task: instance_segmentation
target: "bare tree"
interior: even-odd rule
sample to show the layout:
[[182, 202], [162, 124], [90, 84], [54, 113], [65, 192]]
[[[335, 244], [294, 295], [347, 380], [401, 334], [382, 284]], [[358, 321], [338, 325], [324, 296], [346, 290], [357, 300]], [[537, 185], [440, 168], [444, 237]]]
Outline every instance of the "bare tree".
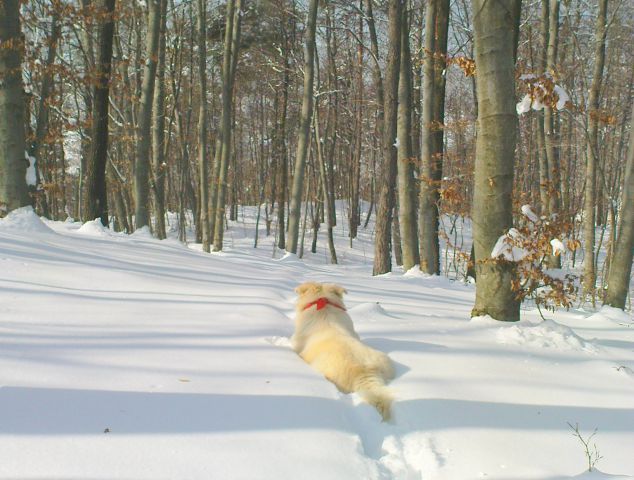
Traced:
[[104, 10], [100, 15], [101, 22], [99, 30], [99, 53], [96, 68], [96, 80], [93, 109], [93, 119], [92, 148], [90, 160], [87, 164], [86, 181], [86, 214], [88, 219], [94, 219], [99, 218], [104, 226], [109, 225], [106, 180], [106, 168], [108, 156], [109, 113], [109, 99], [112, 55], [113, 51], [115, 0], [104, 0], [103, 6]]
[[617, 308], [624, 309], [630, 283], [634, 248], [634, 106], [633, 104], [630, 119], [630, 136], [623, 188], [621, 211], [621, 219], [608, 278], [607, 297], [605, 303]]
[[412, 132], [412, 71], [409, 41], [409, 33], [407, 9], [404, 8], [402, 13], [401, 40], [401, 50], [398, 97], [398, 123], [397, 127], [398, 147], [398, 169], [399, 221], [401, 237], [403, 269], [407, 271], [419, 263], [417, 228], [416, 191], [412, 144], [411, 140]]
[[395, 205], [395, 198], [397, 170], [397, 151], [396, 146], [398, 93], [401, 41], [401, 29], [403, 0], [388, 0], [388, 49], [384, 85], [383, 130], [382, 140], [383, 162], [380, 178], [380, 189], [376, 221], [373, 275], [380, 275], [391, 271], [391, 240], [393, 216]]
[[600, 103], [600, 94], [605, 58], [605, 47], [607, 32], [607, 8], [608, 0], [600, 0], [596, 26], [594, 56], [595, 62], [587, 109], [588, 116], [587, 121], [588, 127], [586, 157], [585, 198], [584, 205], [584, 274], [583, 285], [585, 293], [593, 295], [596, 280], [595, 261], [595, 226], [597, 197], [596, 192], [598, 153], [598, 111]]
[[207, 103], [206, 99], [207, 91], [206, 64], [207, 60], [206, 37], [206, 0], [198, 0], [198, 16], [197, 20], [198, 32], [198, 48], [199, 62], [198, 66], [199, 74], [199, 91], [200, 97], [198, 127], [198, 155], [199, 177], [200, 209], [200, 218], [199, 227], [201, 230], [202, 247], [204, 252], [210, 252], [210, 231], [208, 206], [209, 198], [209, 193], [207, 143]]
[[318, 0], [310, 0], [305, 37], [304, 56], [304, 78], [301, 114], [291, 194], [289, 209], [287, 251], [296, 254], [298, 247], [301, 206], [306, 161], [310, 139], [310, 128], [313, 112], [313, 97], [315, 42]]
[[447, 49], [449, 14], [449, 0], [431, 0], [427, 7], [425, 25], [425, 59], [423, 69], [423, 104], [421, 124], [421, 170], [419, 234], [420, 238], [420, 262], [421, 270], [429, 274], [440, 274], [439, 231], [439, 194], [442, 171], [445, 88], [445, 60]]
[[148, 0], [147, 30], [145, 60], [138, 121], [135, 172], [135, 214], [136, 230], [150, 225], [149, 193], [150, 183], [150, 151], [152, 111], [158, 59], [159, 36], [161, 15], [160, 0]]
[[241, 11], [242, 0], [230, 0], [227, 5], [227, 10], [222, 78], [222, 113], [221, 126], [222, 142], [220, 146], [220, 166], [217, 179], [217, 196], [215, 204], [214, 243], [213, 251], [221, 251], [223, 247], [225, 211], [228, 169], [231, 156], [231, 143], [232, 133], [231, 124], [233, 108], [233, 89], [237, 59], [239, 51]]

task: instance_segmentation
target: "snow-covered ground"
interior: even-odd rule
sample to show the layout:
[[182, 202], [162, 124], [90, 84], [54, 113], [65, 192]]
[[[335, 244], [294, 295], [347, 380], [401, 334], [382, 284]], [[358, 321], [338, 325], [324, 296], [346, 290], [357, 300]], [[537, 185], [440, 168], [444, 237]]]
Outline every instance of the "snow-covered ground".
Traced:
[[[352, 250], [338, 226], [338, 266], [327, 265], [326, 244], [320, 239], [318, 253], [301, 260], [275, 252], [262, 224], [259, 249], [253, 249], [254, 220], [252, 208], [226, 233], [226, 252], [204, 255], [196, 245], [184, 246], [173, 239], [157, 241], [144, 232], [133, 235], [114, 234], [94, 224], [44, 222], [24, 210], [0, 221], [0, 479], [243, 479], [247, 480], [496, 479], [532, 480], [634, 478], [634, 323], [630, 314], [607, 308], [596, 313], [580, 311], [560, 312], [543, 323], [536, 312], [524, 310], [520, 323], [505, 324], [486, 318], [468, 318], [474, 296], [474, 286], [402, 271], [372, 278], [371, 231], [362, 231]], [[355, 395], [344, 395], [307, 365], [287, 346], [293, 327], [294, 286], [305, 280], [337, 282], [348, 288], [347, 305], [361, 337], [372, 346], [388, 353], [397, 365], [397, 378], [391, 383], [397, 399], [392, 424], [381, 423], [378, 414]], [[588, 473], [585, 449], [568, 424], [577, 427], [583, 440], [590, 438], [590, 456], [601, 456], [593, 473]]]

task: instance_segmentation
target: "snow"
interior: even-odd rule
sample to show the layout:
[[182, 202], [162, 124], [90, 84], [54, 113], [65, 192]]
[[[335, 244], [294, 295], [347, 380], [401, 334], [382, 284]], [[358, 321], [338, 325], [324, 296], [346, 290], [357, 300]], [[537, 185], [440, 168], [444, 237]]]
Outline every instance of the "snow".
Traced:
[[[403, 273], [372, 277], [372, 223], [349, 248], [344, 221], [335, 230], [340, 265], [328, 265], [328, 246], [321, 234], [316, 255], [307, 253], [304, 259], [277, 251], [262, 227], [258, 249], [252, 249], [256, 208], [245, 208], [239, 221], [230, 223], [223, 254], [204, 254], [198, 245], [181, 246], [174, 238], [158, 242], [146, 232], [130, 236], [109, 232], [97, 223], [43, 222], [29, 209], [19, 209], [0, 221], [0, 478], [227, 479], [386, 480], [390, 479], [473, 480], [633, 479], [634, 470], [634, 329], [631, 314], [605, 307], [597, 311], [558, 312], [542, 323], [536, 310], [524, 310], [519, 323], [502, 323], [487, 317], [469, 318], [475, 287], [443, 278]], [[347, 288], [346, 306], [363, 341], [389, 354], [396, 364], [394, 422], [382, 424], [377, 413], [354, 394], [345, 396], [291, 351], [288, 340], [293, 331], [294, 286], [309, 279], [339, 283]], [[567, 423], [577, 424], [585, 439], [598, 429], [593, 439], [603, 457], [593, 472], [586, 472], [586, 456]]]
[[521, 213], [528, 218], [531, 222], [535, 223], [539, 222], [539, 218], [530, 205], [526, 204], [521, 207]]
[[507, 232], [499, 237], [491, 252], [491, 258], [497, 258], [501, 256], [508, 261], [512, 261], [519, 262], [529, 254], [525, 249], [513, 244], [523, 238], [521, 234], [516, 228], [512, 228]]
[[12, 211], [4, 218], [0, 218], [0, 232], [15, 232], [19, 235], [39, 233], [46, 235], [55, 233], [49, 227], [45, 225], [43, 221], [36, 215], [31, 206], [27, 206]]
[[559, 255], [566, 253], [567, 250], [565, 246], [562, 241], [556, 238], [555, 238], [550, 241], [550, 242], [552, 249], [552, 254], [556, 256]]
[[27, 151], [25, 151], [25, 158], [28, 162], [28, 166], [25, 175], [25, 180], [28, 186], [36, 186], [37, 184], [36, 160], [34, 157], [29, 155]]

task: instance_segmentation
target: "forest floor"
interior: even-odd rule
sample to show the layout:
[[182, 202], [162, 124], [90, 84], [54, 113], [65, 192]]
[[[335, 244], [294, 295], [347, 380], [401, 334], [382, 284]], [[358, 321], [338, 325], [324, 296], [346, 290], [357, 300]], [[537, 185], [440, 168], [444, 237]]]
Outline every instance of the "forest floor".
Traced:
[[[0, 479], [210, 479], [279, 480], [470, 479], [527, 480], [634, 478], [634, 322], [630, 314], [609, 308], [548, 313], [546, 322], [532, 309], [522, 310], [522, 321], [510, 325], [485, 318], [469, 319], [475, 291], [472, 284], [399, 271], [372, 278], [372, 225], [349, 247], [345, 229], [336, 228], [339, 265], [328, 265], [323, 237], [315, 254], [306, 253], [304, 260], [275, 251], [261, 224], [259, 248], [253, 249], [254, 211], [248, 208], [226, 233], [224, 253], [204, 254], [198, 245], [184, 246], [173, 238], [159, 242], [144, 231], [131, 235], [113, 233], [96, 223], [46, 222], [23, 209], [0, 221]], [[393, 422], [382, 423], [378, 414], [355, 395], [343, 395], [290, 350], [288, 339], [293, 331], [294, 287], [306, 280], [334, 282], [347, 287], [346, 305], [364, 342], [388, 353], [397, 365], [397, 377], [391, 384], [396, 396]], [[588, 458], [598, 461], [588, 474]], [[581, 441], [589, 441], [587, 454]]]

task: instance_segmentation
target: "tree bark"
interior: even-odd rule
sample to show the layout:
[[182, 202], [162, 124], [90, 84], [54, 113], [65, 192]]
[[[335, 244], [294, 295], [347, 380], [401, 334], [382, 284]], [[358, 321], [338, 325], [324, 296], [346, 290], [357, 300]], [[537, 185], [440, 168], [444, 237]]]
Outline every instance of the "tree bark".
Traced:
[[446, 61], [449, 14], [449, 0], [431, 0], [427, 7], [425, 33], [425, 61], [423, 69], [423, 107], [421, 123], [421, 169], [419, 234], [420, 238], [420, 267], [423, 272], [430, 274], [440, 274], [439, 232], [439, 216], [440, 184], [442, 176], [443, 150], [445, 80], [443, 73], [446, 67]]
[[614, 252], [608, 277], [608, 285], [605, 303], [624, 310], [630, 284], [634, 249], [634, 104], [630, 120], [632, 127], [630, 131], [629, 147], [624, 175], [619, 231], [614, 248]]
[[607, 17], [607, 6], [608, 0], [600, 0], [595, 35], [595, 62], [587, 109], [588, 115], [588, 134], [586, 152], [586, 169], [584, 215], [584, 264], [583, 289], [585, 294], [594, 297], [594, 293], [596, 277], [595, 264], [595, 228], [596, 188], [597, 174], [596, 170], [598, 151], [598, 121], [597, 116], [600, 103], [600, 95], [605, 57], [605, 47], [607, 31], [606, 23]]
[[49, 126], [49, 115], [50, 111], [49, 100], [51, 96], [53, 84], [53, 74], [52, 67], [55, 61], [59, 39], [61, 35], [61, 25], [59, 21], [59, 12], [53, 8], [51, 15], [51, 33], [48, 41], [49, 47], [45, 66], [46, 70], [42, 79], [40, 91], [40, 98], [38, 104], [35, 132], [35, 136], [29, 148], [29, 155], [35, 160], [37, 179], [37, 186], [30, 187], [31, 192], [35, 193], [38, 202], [41, 206], [42, 214], [47, 217], [50, 217], [45, 190], [38, 190], [40, 182], [40, 174], [43, 170], [44, 161], [44, 155], [42, 155], [42, 148]]
[[153, 102], [152, 150], [153, 168], [153, 188], [156, 226], [155, 235], [160, 239], [166, 238], [165, 215], [165, 181], [168, 170], [165, 160], [165, 87], [166, 55], [166, 34], [167, 0], [161, 0], [161, 18], [157, 74], [157, 82]]
[[221, 251], [223, 247], [225, 211], [227, 184], [228, 168], [231, 157], [231, 146], [232, 130], [231, 126], [233, 113], [233, 88], [237, 58], [239, 51], [241, 10], [242, 0], [230, 0], [227, 7], [227, 14], [224, 53], [223, 63], [222, 102], [222, 138], [220, 164], [217, 182], [217, 196], [215, 208], [214, 237], [213, 251]]
[[412, 146], [411, 142], [412, 130], [412, 73], [409, 43], [409, 34], [407, 9], [403, 9], [402, 15], [400, 72], [399, 77], [397, 126], [398, 148], [398, 182], [400, 239], [402, 250], [402, 265], [405, 272], [419, 263], [416, 204], [416, 190]]
[[25, 158], [25, 126], [24, 91], [22, 81], [22, 61], [24, 48], [20, 17], [20, 0], [3, 0], [0, 5], [0, 59], [0, 217], [12, 210], [30, 204], [26, 180], [27, 162]]
[[519, 321], [519, 303], [511, 285], [516, 275], [513, 262], [491, 259], [491, 252], [499, 237], [512, 227], [512, 198], [514, 151], [516, 144], [517, 117], [515, 103], [514, 52], [515, 30], [519, 23], [515, 15], [519, 10], [516, 4], [519, 0], [502, 0], [495, 2], [484, 0], [473, 0], [474, 32], [478, 109], [473, 212], [473, 223], [477, 276], [475, 305], [471, 316], [488, 315], [498, 320], [509, 321]]
[[198, 19], [197, 17], [199, 60], [199, 96], [198, 145], [199, 186], [200, 200], [200, 223], [202, 246], [203, 251], [210, 252], [210, 231], [208, 206], [209, 200], [208, 161], [207, 150], [207, 86], [206, 63], [207, 59], [206, 38], [206, 0], [198, 0]]
[[[560, 210], [561, 188], [560, 179], [559, 152], [557, 146], [557, 135], [555, 124], [554, 109], [550, 106], [545, 104], [544, 113], [544, 139], [548, 170], [548, 211], [549, 215], [558, 215]], [[553, 82], [555, 79], [555, 73], [557, 57], [558, 38], [559, 28], [559, 0], [549, 0], [549, 12], [548, 45], [546, 59], [546, 72], [553, 75]], [[561, 268], [561, 255], [549, 255], [547, 258], [547, 265], [551, 268]]]
[[135, 214], [136, 230], [150, 225], [149, 195], [150, 183], [150, 151], [151, 127], [153, 100], [157, 69], [160, 23], [160, 0], [148, 0], [148, 19], [145, 62], [139, 112], [136, 154], [135, 175]]
[[99, 34], [99, 54], [96, 66], [96, 82], [93, 109], [93, 127], [90, 160], [87, 165], [86, 180], [86, 197], [85, 202], [87, 219], [95, 219], [99, 218], [104, 226], [109, 226], [106, 179], [106, 167], [108, 155], [109, 113], [109, 88], [111, 73], [111, 65], [113, 49], [115, 0], [105, 0], [102, 21]]
[[388, 51], [384, 86], [383, 131], [382, 139], [383, 161], [379, 182], [380, 190], [376, 218], [373, 275], [380, 275], [391, 271], [391, 233], [395, 203], [395, 197], [397, 170], [397, 150], [395, 146], [397, 127], [397, 114], [401, 37], [401, 28], [403, 0], [388, 0]]
[[316, 24], [318, 5], [318, 0], [310, 0], [306, 32], [304, 52], [304, 79], [301, 116], [300, 120], [299, 133], [289, 209], [287, 251], [293, 254], [297, 253], [301, 212], [301, 205], [304, 177], [308, 148], [310, 141], [310, 128], [313, 112], [313, 93], [315, 44]]

